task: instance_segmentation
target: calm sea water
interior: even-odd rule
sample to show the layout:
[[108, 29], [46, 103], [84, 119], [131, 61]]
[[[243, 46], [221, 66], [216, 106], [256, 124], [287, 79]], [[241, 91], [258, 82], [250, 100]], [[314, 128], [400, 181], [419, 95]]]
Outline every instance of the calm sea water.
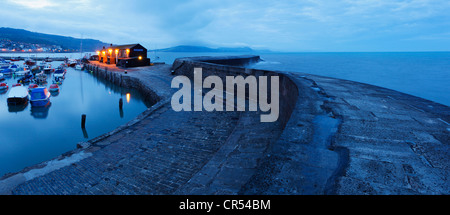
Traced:
[[[0, 95], [0, 177], [5, 173], [19, 171], [25, 167], [48, 160], [68, 151], [75, 149], [78, 142], [89, 140], [112, 130], [134, 118], [147, 109], [140, 94], [134, 90], [121, 88], [96, 78], [90, 73], [67, 68], [66, 78], [61, 86], [59, 95], [51, 97], [51, 107], [36, 110], [29, 104], [22, 110], [14, 110], [9, 108], [7, 104], [7, 96], [9, 91]], [[81, 114], [87, 114], [86, 127], [86, 134], [81, 128]], [[4, 81], [10, 86], [17, 82], [17, 78], [8, 78]], [[124, 103], [122, 113], [119, 109], [119, 98], [123, 98]], [[46, 86], [49, 87], [52, 82], [50, 75]], [[53, 62], [53, 67], [55, 68], [62, 62]]]
[[283, 71], [300, 72], [343, 79], [366, 83], [387, 88], [420, 97], [446, 105], [450, 107], [450, 52], [407, 52], [403, 53], [399, 52], [375, 53], [167, 53], [162, 52], [158, 53], [150, 53], [150, 57], [154, 60], [157, 55], [160, 61], [171, 63], [178, 57], [194, 56], [223, 55], [232, 55], [253, 54], [260, 55], [264, 61], [248, 66], [252, 68]]

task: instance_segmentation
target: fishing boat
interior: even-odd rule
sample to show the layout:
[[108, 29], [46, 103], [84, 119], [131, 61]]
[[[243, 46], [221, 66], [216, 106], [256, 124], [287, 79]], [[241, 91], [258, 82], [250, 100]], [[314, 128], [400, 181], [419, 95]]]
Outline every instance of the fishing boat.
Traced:
[[53, 60], [49, 57], [47, 57], [47, 59], [46, 57], [44, 61], [47, 62], [52, 62]]
[[59, 85], [57, 84], [52, 84], [51, 86], [50, 84], [49, 91], [52, 92], [58, 92], [59, 90]]
[[11, 58], [10, 61], [15, 62], [16, 61], [20, 61], [20, 57], [16, 58]]
[[35, 107], [43, 106], [47, 105], [50, 101], [50, 97], [51, 95], [47, 88], [43, 87], [39, 87], [34, 89], [31, 91], [30, 101], [32, 106], [37, 106]]
[[8, 90], [9, 86], [5, 83], [0, 83], [0, 91]]
[[18, 83], [15, 84], [14, 85], [13, 83], [12, 88], [20, 86], [22, 86], [22, 84]]
[[29, 98], [29, 94], [27, 89], [25, 87], [21, 86], [16, 86], [18, 87], [13, 87], [10, 91], [8, 95], [7, 101], [8, 105], [21, 105], [27, 103]]

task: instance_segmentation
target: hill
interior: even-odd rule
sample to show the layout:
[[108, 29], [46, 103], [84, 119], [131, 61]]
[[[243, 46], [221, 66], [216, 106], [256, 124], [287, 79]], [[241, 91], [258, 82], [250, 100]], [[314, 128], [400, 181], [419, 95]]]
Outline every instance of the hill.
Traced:
[[81, 40], [83, 43], [83, 51], [94, 51], [99, 48], [108, 44], [102, 42], [98, 40], [88, 39], [80, 39], [71, 37], [55, 35], [32, 32], [26, 30], [1, 27], [0, 30], [0, 40], [7, 40], [18, 43], [32, 44], [36, 44], [48, 46], [59, 46], [63, 49], [72, 50], [79, 50], [80, 48]]

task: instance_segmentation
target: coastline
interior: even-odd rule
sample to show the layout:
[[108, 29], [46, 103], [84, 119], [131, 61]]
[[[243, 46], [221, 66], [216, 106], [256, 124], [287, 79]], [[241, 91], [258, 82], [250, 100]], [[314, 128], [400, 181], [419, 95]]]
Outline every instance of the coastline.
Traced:
[[[105, 71], [97, 72], [100, 77], [120, 86], [135, 87], [157, 103], [135, 119], [113, 131], [85, 143], [79, 144], [80, 148], [55, 159], [60, 161], [82, 152], [88, 156], [77, 159], [49, 172], [27, 179], [23, 174], [44, 167], [46, 162], [5, 177], [0, 182], [0, 193], [15, 194], [107, 194], [115, 193], [154, 194], [381, 194], [392, 193], [448, 194], [449, 187], [438, 180], [448, 177], [448, 162], [444, 157], [448, 150], [448, 127], [450, 107], [387, 89], [360, 83], [306, 74], [240, 68], [256, 58], [249, 56], [236, 57], [206, 57], [177, 59], [173, 65], [161, 65], [136, 69], [128, 69], [128, 75], [123, 74], [123, 70], [109, 68]], [[172, 113], [168, 103], [173, 91], [170, 87], [171, 71], [190, 77], [195, 66], [203, 67], [206, 75], [282, 75], [281, 109], [285, 110], [278, 123], [263, 125], [254, 122], [255, 114], [245, 112], [241, 113], [209, 114], [198, 113], [186, 114]], [[30, 189], [43, 181], [54, 181], [58, 174], [69, 174], [73, 170], [81, 170], [87, 160], [101, 166], [99, 155], [105, 150], [127, 154], [119, 158], [107, 159], [116, 173], [110, 178], [99, 175], [106, 167], [94, 166], [100, 170], [79, 177], [96, 178], [92, 183], [75, 183], [81, 187], [67, 190], [53, 188], [55, 184], [45, 183], [42, 188]], [[136, 154], [155, 153], [170, 146], [164, 153], [172, 156], [186, 151], [187, 133], [193, 133], [190, 129], [208, 134], [216, 145], [212, 148], [207, 144], [212, 141], [196, 136], [187, 149], [205, 150], [205, 155], [198, 154], [196, 158], [183, 157], [179, 160], [173, 157], [168, 166], [146, 155], [141, 157]], [[162, 130], [160, 134], [150, 134], [143, 139], [137, 138], [125, 144], [116, 140], [128, 135], [141, 132], [162, 124], [152, 125], [154, 119], [169, 123], [164, 117], [190, 122], [185, 129], [177, 128], [177, 124], [168, 125], [174, 132]], [[206, 131], [210, 117], [223, 120], [222, 126], [231, 126], [226, 129], [217, 128]], [[335, 128], [336, 132], [324, 131], [331, 136], [322, 140], [314, 139], [314, 132]], [[132, 158], [150, 159], [150, 163], [131, 165]], [[144, 182], [158, 184], [165, 189], [143, 184], [140, 190], [133, 190], [134, 186]], [[413, 130], [409, 132], [398, 131], [392, 124], [400, 124]], [[150, 164], [160, 166], [160, 172], [143, 168]], [[193, 167], [188, 168], [182, 159], [194, 159]], [[340, 123], [329, 126], [326, 119], [338, 119]], [[140, 177], [138, 181], [119, 186], [123, 181], [132, 180]], [[206, 124], [189, 125], [200, 120]], [[166, 139], [164, 132], [176, 139]], [[176, 168], [175, 163], [188, 169]], [[86, 178], [75, 178], [73, 183]], [[266, 131], [276, 131], [270, 136]], [[259, 134], [258, 138], [248, 134]], [[229, 60], [237, 58], [237, 63]], [[432, 143], [434, 148], [426, 147]], [[140, 173], [146, 176], [141, 179]], [[113, 147], [120, 148], [117, 152]], [[162, 174], [167, 171], [172, 174]]]

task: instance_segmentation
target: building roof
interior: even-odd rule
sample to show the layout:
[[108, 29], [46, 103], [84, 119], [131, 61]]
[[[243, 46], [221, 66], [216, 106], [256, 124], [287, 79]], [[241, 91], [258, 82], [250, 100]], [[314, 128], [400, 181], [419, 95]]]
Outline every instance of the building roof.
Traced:
[[130, 49], [138, 45], [141, 45], [139, 44], [130, 44], [126, 45], [117, 45], [106, 47], [104, 48], [107, 49], [111, 49], [109, 48], [114, 49]]

